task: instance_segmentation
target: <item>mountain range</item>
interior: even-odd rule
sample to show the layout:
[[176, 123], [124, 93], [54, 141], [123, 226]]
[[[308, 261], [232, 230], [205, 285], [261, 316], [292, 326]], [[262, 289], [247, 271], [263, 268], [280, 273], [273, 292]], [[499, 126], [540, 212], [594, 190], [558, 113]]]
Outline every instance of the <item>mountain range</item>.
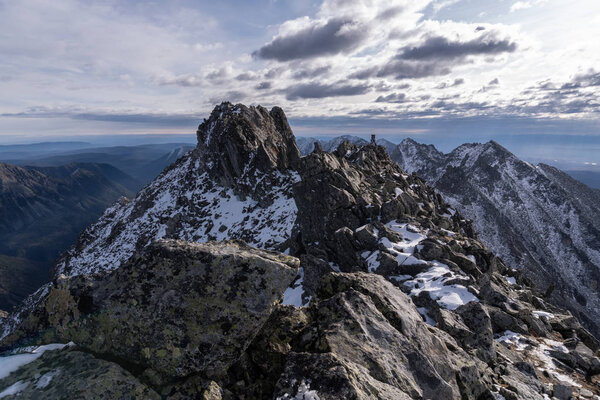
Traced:
[[106, 208], [122, 196], [133, 196], [139, 183], [128, 175], [107, 164], [73, 163], [59, 167], [20, 167], [0, 162], [0, 309], [9, 309], [48, 280], [48, 271], [54, 260], [69, 247], [83, 229], [101, 215]]
[[136, 190], [140, 188], [155, 178], [162, 170], [188, 151], [194, 147], [186, 143], [173, 143], [145, 144], [122, 146], [108, 146], [100, 147], [84, 142], [50, 142], [24, 145], [14, 145], [0, 146], [0, 161], [15, 165], [24, 166], [56, 167], [74, 163], [85, 163], [108, 164], [122, 171], [137, 181]]
[[360, 147], [343, 139], [332, 153], [318, 146], [302, 157], [283, 110], [222, 103], [197, 128], [198, 146], [166, 169], [130, 201], [117, 202], [81, 234], [75, 244], [59, 258], [53, 269], [53, 278], [0, 322], [0, 350], [7, 351], [1, 359], [0, 391], [25, 397], [184, 399], [443, 399], [470, 400], [591, 398], [600, 394], [600, 343], [567, 311], [555, 305], [518, 270], [506, 264], [480, 241], [471, 222], [420, 177], [407, 173], [390, 157], [385, 147], [369, 143]]
[[[554, 302], [574, 312], [596, 335], [600, 335], [600, 279], [600, 228], [597, 223], [600, 219], [600, 191], [581, 183], [566, 173], [546, 164], [533, 165], [520, 159], [496, 142], [463, 144], [446, 155], [434, 146], [419, 143], [412, 139], [405, 139], [399, 145], [381, 138], [376, 143], [385, 147], [392, 158], [407, 172], [417, 174], [434, 187], [454, 207], [466, 217], [472, 219], [474, 228], [482, 241], [509, 264], [522, 270], [529, 279], [541, 289], [547, 290]], [[348, 140], [360, 146], [367, 144], [364, 139], [348, 135], [320, 142], [324, 149], [342, 140]], [[311, 138], [299, 139], [301, 149], [307, 150]]]

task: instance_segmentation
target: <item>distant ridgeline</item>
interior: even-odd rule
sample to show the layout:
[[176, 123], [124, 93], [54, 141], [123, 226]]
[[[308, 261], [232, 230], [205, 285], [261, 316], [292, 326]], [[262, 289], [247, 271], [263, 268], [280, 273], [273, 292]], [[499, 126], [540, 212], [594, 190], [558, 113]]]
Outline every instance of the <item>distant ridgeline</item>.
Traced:
[[[344, 140], [330, 153], [318, 145], [303, 158], [282, 110], [223, 103], [197, 129], [198, 146], [172, 164], [130, 201], [118, 201], [80, 235], [75, 244], [55, 263], [52, 279], [0, 323], [0, 348], [13, 352], [0, 362], [10, 366], [12, 374], [0, 377], [0, 388], [27, 397], [144, 398], [267, 399], [535, 399], [585, 397], [599, 395], [600, 343], [568, 312], [554, 304], [519, 271], [508, 266], [479, 240], [470, 221], [420, 177], [408, 174], [390, 158], [385, 147], [370, 143], [359, 146]], [[46, 345], [43, 356], [23, 366], [15, 364], [15, 353], [32, 346]]]

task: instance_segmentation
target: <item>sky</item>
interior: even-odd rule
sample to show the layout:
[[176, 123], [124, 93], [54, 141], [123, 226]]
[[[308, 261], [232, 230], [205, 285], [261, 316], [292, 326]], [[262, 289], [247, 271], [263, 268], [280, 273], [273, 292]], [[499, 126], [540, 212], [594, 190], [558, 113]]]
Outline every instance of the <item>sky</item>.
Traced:
[[555, 157], [563, 145], [580, 148], [569, 156], [590, 163], [600, 156], [600, 8], [599, 0], [288, 0], [152, 1], [116, 0], [0, 0], [0, 144], [28, 138], [143, 133], [191, 133], [220, 101], [283, 107], [297, 135], [316, 136], [374, 133], [391, 139], [408, 136], [445, 146], [494, 138], [501, 142], [554, 148], [543, 157]]

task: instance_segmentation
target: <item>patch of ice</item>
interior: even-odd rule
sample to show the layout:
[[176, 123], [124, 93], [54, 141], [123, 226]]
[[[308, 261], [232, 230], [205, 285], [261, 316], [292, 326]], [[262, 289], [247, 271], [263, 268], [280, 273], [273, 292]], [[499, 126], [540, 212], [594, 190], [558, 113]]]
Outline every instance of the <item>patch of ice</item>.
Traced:
[[59, 350], [71, 344], [49, 344], [35, 348], [29, 352], [0, 357], [0, 379], [3, 379], [24, 365], [34, 361], [42, 355], [46, 351]]
[[396, 197], [397, 197], [404, 193], [405, 192], [401, 189], [397, 187], [394, 189], [395, 193]]
[[515, 278], [513, 277], [505, 277], [505, 278], [510, 285], [516, 285], [516, 283], [517, 283]]

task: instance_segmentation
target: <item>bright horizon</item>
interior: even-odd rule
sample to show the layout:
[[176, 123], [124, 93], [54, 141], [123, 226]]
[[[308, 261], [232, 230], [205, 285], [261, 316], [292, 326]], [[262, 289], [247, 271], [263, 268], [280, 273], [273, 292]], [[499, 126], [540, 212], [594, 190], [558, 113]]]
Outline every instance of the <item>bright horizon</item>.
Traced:
[[464, 142], [496, 140], [517, 154], [530, 154], [533, 148], [545, 159], [564, 158], [577, 163], [600, 163], [600, 70], [600, 2], [589, 0], [573, 2], [561, 0], [417, 0], [295, 1], [261, 0], [242, 2], [173, 1], [150, 3], [129, 0], [124, 2], [63, 0], [52, 2], [29, 0], [11, 2], [0, 0], [0, 51], [4, 61], [0, 66], [0, 144], [99, 135], [132, 134], [191, 134], [217, 103], [225, 101], [283, 107], [297, 136], [376, 135], [396, 142], [407, 136], [446, 150]]

